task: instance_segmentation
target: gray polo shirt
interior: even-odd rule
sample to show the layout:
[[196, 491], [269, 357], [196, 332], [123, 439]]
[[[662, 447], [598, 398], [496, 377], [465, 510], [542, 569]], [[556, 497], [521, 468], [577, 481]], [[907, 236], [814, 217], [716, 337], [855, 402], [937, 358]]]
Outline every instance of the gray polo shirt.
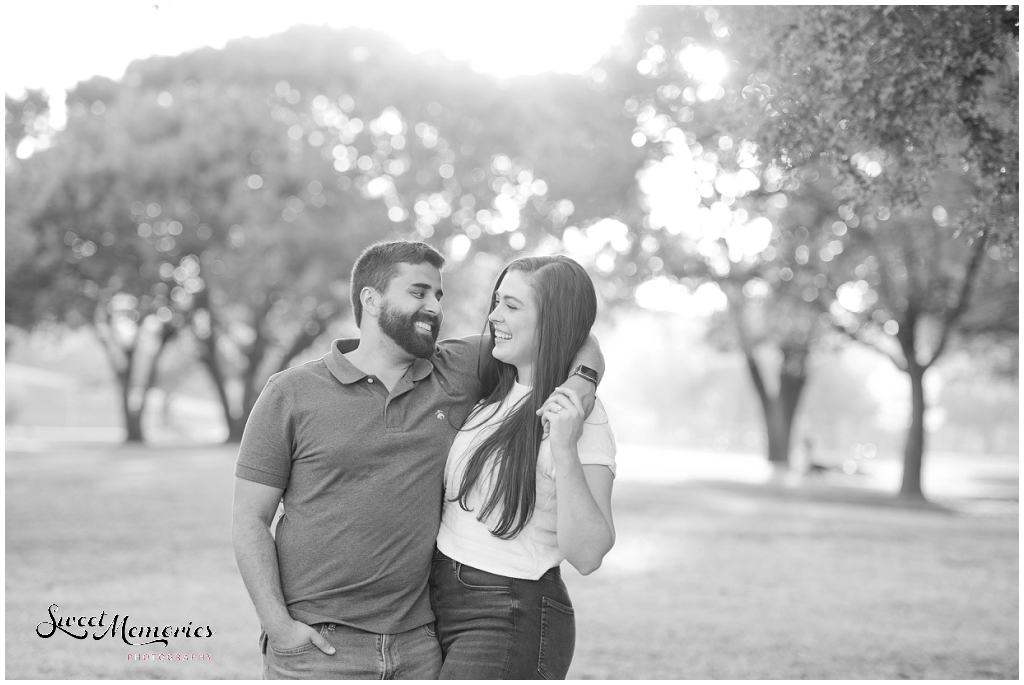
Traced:
[[379, 380], [360, 371], [343, 356], [337, 340], [327, 356], [272, 376], [258, 399], [244, 430], [235, 473], [241, 478], [284, 489], [284, 514], [275, 531], [283, 596], [292, 618], [308, 624], [332, 621], [375, 633], [394, 634], [432, 622], [427, 580], [441, 513], [444, 465], [452, 440], [481, 393], [477, 372], [479, 337], [441, 341], [430, 360], [417, 359], [390, 393]]

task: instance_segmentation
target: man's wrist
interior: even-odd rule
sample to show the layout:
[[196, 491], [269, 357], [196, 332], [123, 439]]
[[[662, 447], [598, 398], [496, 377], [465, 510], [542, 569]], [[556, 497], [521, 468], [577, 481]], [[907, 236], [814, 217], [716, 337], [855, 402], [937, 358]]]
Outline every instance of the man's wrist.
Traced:
[[276, 636], [288, 632], [292, 627], [296, 620], [285, 610], [283, 614], [277, 615], [263, 624], [263, 628], [268, 635]]
[[598, 371], [588, 366], [581, 364], [574, 367], [570, 374], [570, 378], [577, 376], [593, 384], [595, 388], [599, 385], [599, 375]]

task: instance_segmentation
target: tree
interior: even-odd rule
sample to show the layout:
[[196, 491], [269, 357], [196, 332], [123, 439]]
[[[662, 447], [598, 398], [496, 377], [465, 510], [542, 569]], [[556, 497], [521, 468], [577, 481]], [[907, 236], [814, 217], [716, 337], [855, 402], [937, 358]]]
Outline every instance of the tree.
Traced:
[[[639, 238], [615, 257], [618, 270], [635, 281], [668, 276], [692, 287], [706, 281], [718, 283], [727, 295], [735, 337], [748, 360], [752, 380], [765, 408], [770, 453], [781, 455], [806, 371], [774, 384], [789, 391], [766, 392], [765, 371], [749, 351], [772, 341], [776, 358], [793, 360], [776, 368], [797, 370], [823, 325], [848, 333], [841, 310], [831, 307], [837, 287], [850, 279], [858, 248], [837, 259], [856, 238], [843, 218], [856, 212], [912, 212], [931, 189], [938, 170], [962, 165], [960, 188], [970, 188], [953, 219], [963, 236], [981, 241], [952, 273], [970, 277], [965, 282], [953, 276], [933, 285], [944, 292], [949, 311], [939, 316], [952, 331], [968, 311], [973, 278], [983, 270], [971, 264], [991, 253], [984, 243], [994, 239], [1010, 245], [1005, 260], [1016, 279], [1017, 135], [1016, 9], [982, 8], [653, 8], [639, 9], [620, 46], [602, 65], [628, 116], [636, 121], [633, 143], [648, 150], [652, 161], [639, 181], [650, 200], [636, 229]], [[812, 336], [800, 327], [779, 327], [776, 312], [805, 312]], [[925, 267], [950, 276], [949, 256], [928, 253], [924, 258], [943, 262]], [[916, 463], [910, 456], [904, 491], [913, 494]], [[917, 215], [928, 233], [931, 205]], [[914, 438], [908, 444], [908, 455], [922, 443]], [[806, 305], [824, 308], [816, 318]], [[904, 331], [904, 341], [920, 340]]]
[[763, 409], [767, 456], [774, 465], [788, 466], [794, 417], [809, 374], [809, 357], [823, 329], [818, 310], [805, 296], [824, 267], [807, 226], [819, 221], [830, 209], [799, 195], [800, 178], [784, 179], [778, 169], [757, 158], [755, 144], [739, 136], [727, 113], [739, 98], [739, 75], [723, 73], [728, 59], [722, 53], [717, 11], [672, 7], [640, 7], [618, 49], [601, 65], [601, 74], [621, 104], [622, 115], [633, 124], [632, 141], [651, 160], [638, 179], [643, 195], [635, 212], [625, 214], [637, 239], [608, 247], [619, 275], [635, 283], [656, 278], [670, 278], [694, 289], [711, 282], [725, 294], [726, 312], [711, 330], [714, 344], [741, 350], [753, 388]]
[[[923, 376], [942, 354], [976, 302], [973, 296], [980, 275], [1002, 261], [1004, 287], [1017, 288], [1015, 252], [1018, 238], [1018, 10], [1014, 7], [833, 7], [825, 8], [750, 8], [731, 12], [729, 29], [748, 51], [755, 68], [743, 92], [750, 106], [746, 121], [762, 155], [786, 171], [824, 162], [834, 170], [839, 218], [827, 229], [845, 238], [845, 268], [833, 270], [823, 300], [834, 316], [836, 327], [855, 339], [883, 349], [911, 381], [913, 406], [904, 455], [903, 497], [922, 498], [920, 475], [925, 441]], [[881, 342], [878, 331], [890, 337], [890, 343]]]
[[[454, 268], [475, 252], [511, 255], [564, 225], [569, 214], [601, 211], [608, 196], [586, 179], [610, 178], [626, 189], [633, 180], [628, 168], [608, 175], [609, 164], [587, 164], [609, 147], [598, 107], [581, 106], [580, 100], [600, 101], [585, 85], [572, 79], [520, 80], [505, 89], [496, 81], [435, 57], [424, 64], [382, 36], [368, 31], [300, 28], [260, 41], [236, 41], [222, 51], [202, 50], [175, 58], [157, 58], [133, 64], [125, 80], [144, 92], [165, 93], [176, 103], [180, 92], [226, 89], [248, 100], [247, 111], [278, 128], [258, 145], [251, 139], [233, 149], [230, 157], [252, 162], [233, 182], [247, 193], [248, 223], [233, 219], [227, 257], [207, 261], [221, 266], [223, 274], [206, 277], [191, 322], [230, 425], [229, 439], [237, 439], [269, 374], [283, 369], [345, 310], [347, 273], [360, 249], [377, 238], [407, 238], [440, 243]], [[563, 188], [575, 199], [548, 200], [550, 188]], [[229, 398], [230, 376], [239, 376], [241, 392]], [[538, 175], [534, 165], [552, 171], [551, 185]], [[199, 212], [210, 225], [231, 223]], [[560, 135], [569, 125], [574, 127], [571, 137]]]
[[[751, 131], [764, 157], [785, 167], [798, 167], [804, 159], [825, 158], [857, 188], [861, 199], [887, 205], [913, 206], [931, 190], [935, 178], [929, 172], [952, 164], [965, 167], [975, 185], [973, 200], [979, 211], [971, 229], [1016, 242], [1019, 174], [1018, 86], [1019, 10], [1016, 6], [893, 6], [873, 8], [839, 6], [827, 7], [734, 8], [725, 15], [754, 67], [742, 94], [749, 104]], [[864, 173], [869, 164], [882, 169]]]
[[[22, 173], [35, 182], [22, 187], [30, 193], [13, 199], [14, 211], [8, 210], [8, 222], [31, 242], [16, 265], [8, 264], [6, 321], [28, 326], [47, 319], [90, 328], [97, 336], [107, 354], [119, 386], [128, 441], [143, 440], [141, 421], [148, 390], [155, 383], [158, 358], [183, 321], [159, 276], [157, 254], [143, 248], [136, 240], [136, 228], [126, 209], [140, 194], [145, 178], [132, 172], [131, 141], [122, 121], [114, 117], [70, 124], [59, 146], [34, 154], [22, 164]], [[139, 360], [147, 355], [149, 364]]]
[[[118, 163], [132, 178], [119, 179], [111, 161], [100, 166], [81, 163], [57, 174], [69, 194], [79, 187], [107, 183], [102, 218], [95, 207], [69, 201], [51, 208], [51, 234], [82, 220], [118, 223], [136, 261], [127, 266], [146, 281], [100, 279], [115, 297], [124, 286], [137, 305], [157, 308], [134, 313], [139, 322], [155, 312], [177, 331], [186, 325], [220, 399], [231, 440], [239, 439], [250, 410], [269, 375], [287, 367], [346, 311], [348, 273], [357, 254], [373, 240], [392, 238], [428, 239], [445, 251], [454, 270], [474, 252], [506, 256], [554, 237], [574, 212], [583, 218], [608, 206], [606, 187], [586, 180], [611, 177], [623, 193], [632, 185], [633, 173], [621, 165], [623, 145], [611, 150], [598, 94], [573, 77], [548, 77], [503, 84], [437, 57], [415, 58], [379, 33], [306, 27], [266, 39], [234, 41], [223, 50], [203, 49], [174, 58], [153, 58], [133, 63], [122, 81], [94, 77], [69, 94], [72, 124], [57, 140], [58, 147], [75, 149], [80, 136], [96, 136], [95, 153], [105, 160], [116, 146]], [[68, 250], [53, 239], [38, 248], [39, 261], [69, 259]], [[88, 257], [116, 254], [95, 241]], [[551, 182], [538, 176], [535, 163], [552, 172]], [[549, 198], [553, 188], [575, 195]], [[577, 129], [563, 136], [566, 124]]]
[[925, 444], [925, 375], [955, 341], [965, 314], [974, 307], [974, 322], [980, 325], [983, 311], [974, 304], [986, 300], [990, 325], [1012, 319], [1016, 310], [1015, 298], [1007, 296], [1019, 288], [1016, 274], [999, 261], [1003, 248], [979, 238], [970, 244], [954, 237], [970, 219], [963, 197], [969, 190], [955, 174], [931, 196], [920, 199], [926, 208], [904, 208], [894, 213], [888, 209], [861, 216], [848, 204], [840, 205], [840, 230], [847, 234], [844, 252], [838, 256], [827, 286], [821, 289], [821, 303], [827, 306], [836, 328], [854, 340], [885, 354], [910, 379], [912, 404], [910, 422], [904, 450], [904, 471], [900, 494], [909, 497], [922, 497], [920, 477]]

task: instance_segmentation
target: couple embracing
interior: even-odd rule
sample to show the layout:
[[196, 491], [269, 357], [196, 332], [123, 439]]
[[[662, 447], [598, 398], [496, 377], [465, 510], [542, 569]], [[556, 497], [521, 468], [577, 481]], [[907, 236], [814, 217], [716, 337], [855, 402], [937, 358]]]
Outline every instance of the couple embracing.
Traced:
[[[443, 256], [425, 243], [399, 242], [373, 244], [356, 260], [351, 279], [351, 299], [360, 338], [335, 341], [327, 356], [272, 376], [258, 400], [246, 426], [236, 466], [232, 534], [238, 568], [260, 619], [263, 678], [290, 679], [564, 679], [576, 642], [573, 610], [558, 567], [564, 558], [585, 575], [597, 568], [615, 541], [611, 505], [615, 447], [607, 416], [594, 394], [604, 359], [589, 333], [596, 316], [596, 293], [587, 273], [567, 257], [518, 258], [496, 278], [485, 335], [440, 341]], [[283, 498], [283, 516], [272, 526]]]

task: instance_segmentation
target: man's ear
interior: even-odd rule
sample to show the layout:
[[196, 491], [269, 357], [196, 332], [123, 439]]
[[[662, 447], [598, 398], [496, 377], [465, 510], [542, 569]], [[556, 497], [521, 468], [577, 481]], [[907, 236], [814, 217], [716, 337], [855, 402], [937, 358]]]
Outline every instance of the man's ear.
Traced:
[[380, 307], [382, 298], [377, 290], [371, 287], [367, 286], [361, 290], [359, 295], [364, 314], [368, 314], [374, 318], [378, 318], [380, 311]]

